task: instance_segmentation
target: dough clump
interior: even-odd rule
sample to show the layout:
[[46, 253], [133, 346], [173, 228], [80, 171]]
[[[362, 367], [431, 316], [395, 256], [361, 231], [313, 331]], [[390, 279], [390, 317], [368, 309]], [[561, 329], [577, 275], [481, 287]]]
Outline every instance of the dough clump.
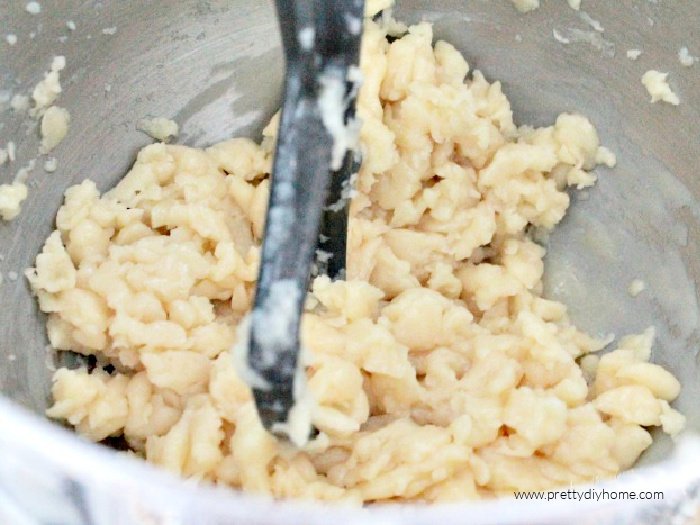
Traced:
[[651, 96], [651, 102], [654, 103], [660, 101], [666, 102], [675, 106], [679, 105], [680, 100], [676, 93], [673, 92], [667, 81], [668, 73], [664, 73], [654, 70], [648, 70], [642, 77], [641, 82]]
[[0, 216], [3, 220], [8, 221], [14, 219], [20, 213], [22, 202], [27, 198], [28, 192], [27, 186], [22, 182], [15, 181], [9, 184], [0, 184]]
[[42, 143], [40, 149], [40, 153], [45, 154], [53, 150], [65, 137], [68, 131], [70, 122], [70, 114], [66, 109], [56, 106], [51, 106], [45, 112], [42, 118], [41, 127]]
[[179, 127], [177, 123], [172, 120], [160, 117], [149, 119], [141, 119], [137, 124], [137, 128], [153, 138], [160, 141], [167, 141], [169, 138], [178, 136], [179, 131]]
[[[511, 0], [515, 8], [519, 11], [523, 13], [529, 12], [538, 9], [540, 6], [540, 0]], [[579, 11], [581, 6], [581, 0], [566, 0], [570, 8]]]
[[313, 395], [312, 420], [321, 435], [301, 450], [277, 441], [261, 427], [248, 387], [238, 378], [231, 353], [238, 325], [252, 306], [278, 118], [265, 129], [261, 144], [239, 137], [202, 150], [160, 143], [144, 147], [126, 178], [103, 196], [89, 179], [67, 191], [51, 235], [27, 276], [48, 319], [47, 330], [53, 348], [98, 356], [99, 365], [113, 364], [115, 372], [59, 369], [55, 372], [50, 417], [65, 420], [92, 441], [122, 434], [138, 455], [179, 475], [273, 496], [368, 502], [415, 500], [432, 502], [507, 495], [516, 490], [539, 490], [610, 477], [631, 466], [652, 440], [648, 427], [659, 426], [671, 434], [681, 431], [685, 418], [669, 406], [681, 387], [670, 373], [649, 361], [654, 331], [623, 338], [613, 352], [596, 357], [605, 344], [571, 325], [564, 305], [541, 297], [544, 249], [530, 238], [530, 230], [554, 228], [569, 208], [568, 187], [585, 188], [595, 183], [596, 158], [612, 162], [588, 119], [564, 113], [549, 128], [515, 127], [510, 106], [499, 85], [473, 70], [451, 44], [434, 40], [430, 23], [416, 24], [401, 38], [389, 44], [383, 27], [367, 20], [362, 57], [364, 80], [358, 104], [364, 158], [351, 207], [347, 281], [314, 280], [312, 307], [304, 317], [302, 339], [309, 351], [308, 384]]

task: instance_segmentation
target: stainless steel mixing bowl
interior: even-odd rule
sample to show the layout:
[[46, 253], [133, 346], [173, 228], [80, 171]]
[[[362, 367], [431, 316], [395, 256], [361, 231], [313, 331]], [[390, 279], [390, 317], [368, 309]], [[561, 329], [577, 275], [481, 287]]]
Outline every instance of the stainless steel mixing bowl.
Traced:
[[[11, 181], [16, 169], [37, 153], [37, 131], [6, 109], [8, 93], [29, 90], [48, 68], [53, 54], [67, 56], [60, 104], [72, 112], [71, 132], [57, 150], [58, 172], [48, 175], [38, 169], [31, 177], [30, 194], [18, 219], [0, 226], [1, 270], [5, 277], [0, 299], [0, 523], [121, 524], [335, 523], [542, 523], [559, 521], [664, 522], [691, 510], [700, 472], [697, 444], [689, 443], [675, 460], [671, 441], [660, 436], [640, 464], [644, 465], [604, 486], [665, 491], [665, 501], [549, 502], [517, 501], [429, 507], [395, 506], [387, 508], [340, 510], [309, 503], [276, 503], [219, 489], [199, 488], [139, 462], [90, 444], [41, 418], [49, 397], [51, 355], [46, 354], [44, 322], [21, 274], [31, 264], [51, 229], [64, 189], [88, 177], [104, 191], [125, 173], [138, 149], [151, 140], [134, 130], [136, 121], [144, 116], [170, 116], [182, 125], [181, 143], [202, 146], [235, 134], [256, 136], [278, 104], [283, 65], [272, 5], [264, 0], [135, 0], [127, 2], [43, 0], [40, 15], [27, 14], [21, 0], [0, 0], [0, 33], [18, 35], [16, 46], [0, 43], [0, 145], [13, 138], [18, 144], [18, 162], [0, 167], [1, 182]], [[688, 430], [700, 431], [700, 370], [698, 358], [698, 308], [696, 284], [699, 276], [700, 120], [700, 65], [683, 68], [676, 57], [681, 45], [700, 54], [700, 5], [697, 1], [583, 0], [583, 9], [605, 27], [600, 33], [561, 0], [545, 0], [542, 9], [522, 16], [506, 0], [399, 0], [396, 16], [407, 21], [432, 20], [436, 35], [455, 44], [489, 79], [500, 79], [513, 105], [517, 123], [548, 124], [562, 111], [581, 111], [595, 123], [605, 144], [619, 155], [615, 170], [601, 169], [599, 185], [575, 197], [571, 212], [549, 241], [547, 294], [566, 301], [577, 324], [596, 334], [636, 332], [652, 324], [659, 330], [652, 360], [666, 366], [682, 380], [683, 390], [677, 405], [688, 417]], [[651, 104], [639, 78], [648, 68], [668, 72], [682, 105]], [[645, 281], [648, 289], [634, 300], [626, 290], [635, 277]], [[637, 61], [625, 57], [631, 47], [644, 50]], [[572, 41], [566, 46], [553, 38], [553, 28]], [[21, 275], [18, 281], [7, 279], [10, 271]], [[75, 21], [75, 32], [66, 28], [66, 20]]]

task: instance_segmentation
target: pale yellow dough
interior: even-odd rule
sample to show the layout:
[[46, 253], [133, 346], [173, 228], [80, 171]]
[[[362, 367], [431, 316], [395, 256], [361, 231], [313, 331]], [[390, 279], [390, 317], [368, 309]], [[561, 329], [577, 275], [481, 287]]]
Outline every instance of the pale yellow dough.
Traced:
[[[532, 11], [538, 9], [540, 6], [540, 0], [511, 0], [511, 1], [517, 10], [524, 13]], [[580, 10], [581, 4], [581, 0], [567, 0], [569, 7], [577, 11]]]
[[40, 149], [40, 153], [45, 154], [51, 152], [65, 137], [68, 131], [70, 120], [70, 114], [66, 109], [55, 106], [50, 106], [45, 112], [42, 118], [41, 127], [42, 143]]
[[[247, 387], [237, 376], [231, 353], [236, 327], [252, 305], [277, 121], [268, 125], [261, 145], [240, 137], [203, 150], [157, 144], [142, 149], [132, 170], [114, 189], [102, 195], [88, 180], [68, 190], [53, 233], [28, 276], [43, 311], [48, 312], [48, 333], [53, 347], [96, 355], [118, 367], [115, 372], [58, 369], [55, 374], [50, 418], [64, 419], [93, 441], [123, 434], [137, 454], [180, 475], [274, 496], [367, 502], [412, 500], [445, 501], [510, 494], [514, 490], [544, 489], [613, 476], [631, 465], [652, 440], [646, 427], [659, 426], [671, 434], [682, 430], [684, 418], [669, 406], [681, 387], [670, 373], [649, 361], [653, 332], [621, 339], [617, 350], [595, 359], [604, 344], [570, 324], [564, 305], [541, 297], [544, 249], [528, 237], [529, 228], [552, 229], [570, 206], [566, 186], [592, 186], [597, 159], [614, 164], [612, 153], [600, 149], [595, 129], [585, 117], [565, 113], [547, 128], [516, 127], [499, 82], [489, 83], [477, 70], [465, 81], [469, 66], [452, 45], [439, 40], [433, 48], [430, 24], [411, 26], [409, 34], [389, 45], [382, 28], [368, 21], [362, 56], [364, 83], [358, 102], [364, 158], [351, 211], [347, 281], [316, 280], [302, 335], [309, 354], [308, 383], [315, 400], [311, 419], [322, 434], [302, 450], [278, 442], [262, 429]], [[586, 354], [588, 384], [577, 360]]]
[[664, 73], [654, 70], [648, 70], [642, 77], [641, 81], [651, 97], [651, 102], [654, 103], [660, 101], [666, 102], [675, 106], [679, 105], [680, 100], [676, 93], [673, 92], [667, 81], [668, 73]]
[[9, 184], [0, 184], [0, 216], [3, 220], [8, 221], [14, 219], [21, 212], [21, 204], [27, 197], [28, 193], [27, 186], [21, 182], [15, 181]]

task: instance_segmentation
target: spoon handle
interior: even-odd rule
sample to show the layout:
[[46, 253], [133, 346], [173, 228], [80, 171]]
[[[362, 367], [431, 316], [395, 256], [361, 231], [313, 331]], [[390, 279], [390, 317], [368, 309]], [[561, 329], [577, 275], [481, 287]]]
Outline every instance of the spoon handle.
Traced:
[[299, 327], [319, 235], [319, 226], [328, 194], [329, 174], [342, 168], [347, 146], [339, 143], [334, 124], [346, 122], [352, 98], [347, 96], [348, 68], [358, 63], [363, 5], [362, 0], [276, 0], [287, 69], [284, 90], [283, 106], [272, 174], [260, 269], [249, 335], [247, 365], [256, 380], [252, 386], [255, 402], [263, 425], [271, 431], [288, 421], [289, 413], [295, 402], [295, 385], [298, 372], [300, 343]]

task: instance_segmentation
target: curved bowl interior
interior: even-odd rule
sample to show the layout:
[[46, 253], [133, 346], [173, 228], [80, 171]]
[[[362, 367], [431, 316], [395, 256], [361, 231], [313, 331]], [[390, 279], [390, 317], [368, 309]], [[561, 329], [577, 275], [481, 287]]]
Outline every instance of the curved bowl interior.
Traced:
[[[683, 45], [700, 54], [700, 3], [690, 0], [663, 2], [584, 0], [583, 9], [606, 28], [596, 32], [581, 14], [569, 9], [564, 0], [544, 2], [542, 9], [521, 16], [508, 1], [400, 0], [394, 15], [404, 21], [432, 20], [436, 37], [448, 40], [464, 53], [473, 69], [482, 70], [489, 79], [501, 79], [519, 124], [547, 125], [562, 111], [577, 111], [587, 115], [599, 130], [601, 141], [618, 155], [616, 169], [599, 169], [600, 181], [594, 188], [575, 195], [569, 215], [551, 237], [547, 262], [547, 293], [566, 302], [576, 323], [594, 334], [628, 334], [656, 325], [658, 335], [652, 360], [669, 368], [682, 381], [683, 389], [677, 405], [688, 417], [688, 429], [700, 431], [700, 370], [698, 358], [698, 297], [695, 283], [700, 275], [699, 182], [696, 172], [700, 159], [700, 66], [682, 67], [676, 55]], [[257, 136], [278, 105], [283, 65], [272, 4], [262, 0], [182, 0], [176, 3], [146, 2], [43, 1], [40, 15], [26, 13], [23, 2], [0, 0], [0, 26], [19, 36], [16, 46], [0, 45], [0, 95], [29, 90], [48, 69], [53, 55], [67, 56], [60, 103], [70, 111], [73, 120], [68, 137], [55, 151], [59, 169], [51, 175], [35, 170], [21, 215], [13, 222], [0, 224], [1, 270], [5, 278], [0, 293], [0, 393], [11, 400], [41, 415], [48, 401], [53, 355], [47, 354], [44, 321], [21, 273], [32, 263], [51, 229], [65, 189], [88, 177], [103, 190], [111, 188], [128, 169], [137, 151], [151, 140], [134, 129], [138, 119], [151, 115], [176, 119], [181, 128], [180, 143], [202, 146], [236, 135]], [[37, 154], [37, 129], [7, 109], [6, 96], [0, 96], [0, 144], [16, 140], [18, 162], [0, 167], [0, 181], [11, 181], [17, 169]], [[648, 68], [670, 72], [671, 85], [681, 98], [681, 105], [652, 104], [639, 78]], [[642, 460], [650, 463], [668, 455], [671, 441], [660, 437]], [[644, 280], [648, 289], [636, 299], [627, 294], [629, 283], [636, 278]], [[554, 39], [553, 28], [565, 35], [592, 35], [565, 45]], [[627, 49], [644, 50], [635, 62], [626, 57]], [[10, 271], [21, 275], [17, 282], [7, 279]], [[66, 28], [66, 20], [74, 20], [76, 31]], [[101, 30], [116, 27], [114, 35]], [[87, 446], [75, 438], [75, 447]]]

